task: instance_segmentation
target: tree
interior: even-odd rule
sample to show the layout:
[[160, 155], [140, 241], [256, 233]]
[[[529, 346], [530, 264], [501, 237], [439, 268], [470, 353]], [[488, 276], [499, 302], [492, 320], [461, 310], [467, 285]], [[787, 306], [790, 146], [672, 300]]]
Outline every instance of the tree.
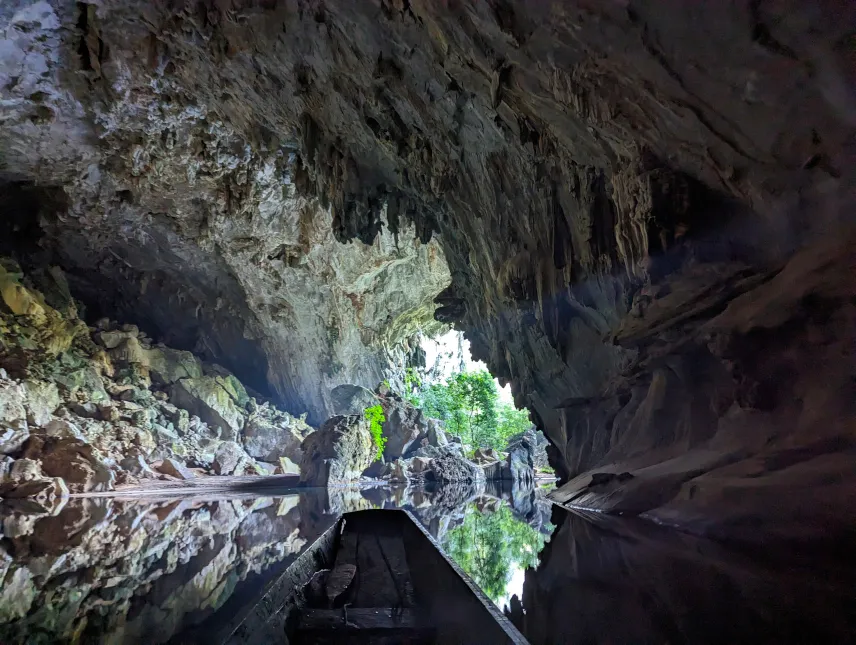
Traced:
[[485, 371], [465, 373], [458, 373], [449, 378], [445, 385], [435, 384], [423, 390], [418, 403], [426, 415], [444, 422], [448, 431], [475, 447], [480, 446], [493, 445], [498, 423], [497, 410], [498, 393], [495, 382], [491, 375]]
[[494, 512], [483, 514], [473, 507], [468, 509], [463, 524], [449, 531], [442, 540], [442, 545], [447, 554], [471, 577], [495, 603], [504, 597], [514, 569], [524, 569], [537, 566], [538, 556], [546, 541], [546, 536], [515, 517], [506, 505]]

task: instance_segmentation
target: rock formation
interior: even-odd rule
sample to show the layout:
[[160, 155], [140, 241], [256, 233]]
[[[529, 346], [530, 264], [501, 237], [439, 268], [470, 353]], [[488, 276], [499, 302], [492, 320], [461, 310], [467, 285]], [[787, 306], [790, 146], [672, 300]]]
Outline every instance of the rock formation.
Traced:
[[300, 462], [300, 444], [312, 430], [305, 422], [249, 396], [240, 381], [220, 367], [201, 362], [194, 355], [155, 344], [134, 325], [117, 326], [106, 318], [90, 329], [78, 316], [78, 305], [68, 294], [62, 272], [53, 270], [40, 290], [8, 260], [0, 260], [0, 455], [0, 496], [11, 499], [26, 497], [46, 508], [56, 507], [68, 493], [112, 491], [116, 486], [153, 478], [187, 480], [203, 474], [273, 474], [281, 458]]
[[[720, 3], [592, 2], [329, 0], [176, 4], [162, 0], [101, 0], [96, 4], [17, 0], [2, 7], [0, 167], [5, 183], [2, 249], [36, 270], [58, 263], [69, 271], [71, 287], [97, 312], [135, 322], [158, 338], [224, 365], [250, 386], [319, 424], [332, 410], [329, 391], [339, 384], [374, 385], [393, 354], [407, 355], [407, 338], [432, 315], [465, 331], [476, 359], [483, 359], [550, 438], [552, 463], [568, 486], [559, 499], [599, 507], [624, 499], [623, 512], [652, 512], [658, 519], [703, 531], [705, 518], [722, 521], [739, 498], [742, 513], [812, 514], [826, 530], [849, 508], [853, 405], [852, 249], [844, 232], [854, 213], [856, 99], [852, 69], [853, 2]], [[598, 501], [595, 474], [628, 472], [633, 490]], [[838, 247], [793, 255], [823, 236], [838, 238]], [[811, 489], [829, 501], [822, 511], [811, 507]]]

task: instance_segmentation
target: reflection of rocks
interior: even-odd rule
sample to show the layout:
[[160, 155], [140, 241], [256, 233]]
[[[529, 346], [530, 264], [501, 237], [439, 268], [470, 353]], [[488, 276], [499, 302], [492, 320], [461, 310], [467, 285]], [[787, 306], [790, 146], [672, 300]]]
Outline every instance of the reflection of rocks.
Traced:
[[[77, 642], [85, 629], [85, 642], [138, 644], [161, 643], [208, 618], [234, 596], [245, 603], [253, 600], [254, 588], [251, 577], [293, 557], [333, 521], [321, 512], [314, 521], [295, 496], [280, 499], [232, 500], [204, 503], [183, 502], [130, 504], [103, 499], [71, 500], [58, 514], [22, 514], [5, 507], [3, 529], [13, 558], [0, 565], [0, 642]], [[247, 582], [250, 595], [244, 598], [240, 591]]]
[[358, 480], [374, 459], [376, 451], [369, 429], [369, 423], [363, 415], [332, 417], [302, 443], [303, 458], [300, 465], [301, 483], [314, 486], [325, 486], [333, 484], [344, 484]]

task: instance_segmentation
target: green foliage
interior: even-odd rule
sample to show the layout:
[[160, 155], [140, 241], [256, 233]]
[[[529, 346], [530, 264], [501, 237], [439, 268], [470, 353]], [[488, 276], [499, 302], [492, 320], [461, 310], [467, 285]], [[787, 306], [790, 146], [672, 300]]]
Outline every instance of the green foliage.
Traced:
[[405, 370], [404, 379], [404, 398], [413, 405], [418, 407], [420, 403], [420, 399], [419, 392], [422, 387], [422, 378], [416, 369], [410, 367]]
[[378, 404], [365, 409], [364, 413], [365, 417], [369, 422], [372, 439], [376, 449], [375, 461], [381, 460], [387, 440], [383, 435], [383, 424], [386, 420], [382, 406]]
[[539, 553], [543, 548], [547, 538], [526, 523], [516, 519], [507, 506], [503, 506], [495, 512], [482, 514], [474, 508], [468, 509], [463, 524], [449, 531], [443, 539], [442, 545], [447, 554], [472, 578], [493, 601], [498, 603], [506, 595], [506, 589], [515, 569], [526, 569], [537, 565]]
[[412, 403], [422, 408], [426, 416], [439, 419], [445, 423], [447, 431], [458, 436], [473, 447], [490, 447], [498, 449], [504, 448], [509, 437], [524, 431], [530, 426], [528, 412], [515, 409], [512, 405], [499, 401], [499, 393], [493, 378], [487, 371], [454, 374], [445, 384], [435, 384], [423, 389], [419, 395], [413, 397]]

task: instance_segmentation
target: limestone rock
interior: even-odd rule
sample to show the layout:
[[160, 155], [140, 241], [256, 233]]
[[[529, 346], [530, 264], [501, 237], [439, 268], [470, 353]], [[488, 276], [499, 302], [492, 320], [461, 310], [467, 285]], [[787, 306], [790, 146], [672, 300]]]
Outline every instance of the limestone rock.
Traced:
[[82, 492], [112, 490], [114, 477], [112, 471], [95, 456], [93, 447], [82, 440], [68, 437], [47, 440], [39, 458], [42, 468], [46, 475], [64, 480], [71, 492]]
[[[159, 467], [160, 472], [177, 478], [181, 480], [187, 480], [195, 477], [194, 473], [181, 463], [176, 460], [171, 458], [166, 458]], [[231, 474], [231, 472], [227, 473], [217, 473], [220, 474]], [[215, 464], [219, 463], [215, 459]], [[232, 467], [232, 472], [235, 470]], [[218, 450], [218, 455], [220, 454]]]
[[240, 470], [241, 466], [248, 462], [249, 458], [242, 448], [237, 443], [230, 441], [223, 441], [217, 449], [214, 456], [213, 467], [214, 472], [218, 475], [230, 475], [235, 474]]
[[25, 426], [24, 429], [6, 428], [0, 427], [0, 453], [9, 454], [19, 451], [30, 436], [29, 431]]
[[483, 466], [500, 460], [500, 456], [497, 451], [491, 448], [477, 448], [472, 459], [475, 463]]
[[403, 401], [395, 401], [388, 405], [385, 416], [386, 420], [383, 425], [383, 433], [387, 440], [384, 450], [384, 458], [390, 460], [399, 458], [417, 450], [420, 440], [428, 435], [428, 427], [421, 410]]
[[146, 360], [153, 382], [160, 385], [168, 385], [185, 378], [197, 379], [203, 376], [201, 362], [190, 352], [172, 349], [167, 347], [157, 347], [146, 351]]
[[286, 457], [294, 462], [299, 462], [302, 456], [301, 444], [305, 437], [311, 429], [299, 420], [284, 414], [274, 421], [258, 414], [254, 414], [247, 420], [242, 436], [243, 447], [250, 456], [263, 461], [275, 462], [281, 457]]
[[300, 480], [302, 484], [313, 486], [323, 486], [341, 484], [357, 481], [375, 457], [375, 449], [369, 429], [368, 421], [362, 415], [334, 416], [305, 439], [302, 445], [303, 455], [300, 465]]
[[37, 593], [36, 587], [32, 579], [32, 575], [26, 567], [17, 567], [7, 574], [0, 589], [0, 625], [22, 617], [28, 613]]
[[351, 415], [362, 414], [367, 407], [370, 407], [378, 404], [378, 397], [370, 390], [359, 385], [345, 384], [333, 388], [331, 392], [332, 411], [334, 415]]
[[175, 405], [186, 410], [191, 414], [197, 415], [202, 421], [215, 428], [220, 427], [224, 433], [223, 438], [235, 438], [244, 425], [244, 416], [233, 395], [224, 385], [223, 380], [209, 376], [182, 379], [170, 387], [170, 401]]
[[433, 460], [431, 468], [435, 480], [441, 483], [463, 482], [484, 484], [485, 478], [483, 470], [473, 463], [463, 458], [450, 453], [446, 453]]
[[29, 423], [34, 426], [43, 426], [50, 421], [54, 412], [62, 403], [55, 383], [30, 379], [25, 382], [27, 418]]
[[285, 474], [300, 475], [300, 469], [299, 465], [294, 463], [287, 457], [280, 457], [278, 461], [279, 465], [276, 470], [276, 474]]
[[127, 457], [120, 462], [120, 467], [137, 477], [150, 478], [156, 476], [155, 472], [151, 469], [142, 456], [139, 455]]

